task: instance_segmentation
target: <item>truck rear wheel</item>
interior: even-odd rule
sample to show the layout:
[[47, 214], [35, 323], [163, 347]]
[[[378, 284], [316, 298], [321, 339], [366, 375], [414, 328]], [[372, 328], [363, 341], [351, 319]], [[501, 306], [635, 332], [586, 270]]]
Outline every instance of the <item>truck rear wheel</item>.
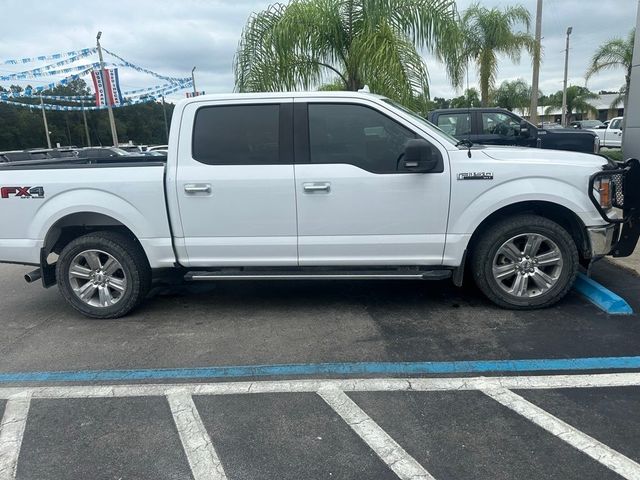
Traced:
[[57, 261], [56, 270], [57, 281], [60, 292], [70, 305], [85, 316], [98, 319], [118, 318], [126, 314], [143, 301], [150, 287], [151, 279], [151, 271], [142, 248], [132, 238], [116, 232], [102, 231], [88, 234], [75, 239], [63, 249]]
[[573, 285], [578, 271], [579, 260], [576, 245], [569, 233], [560, 225], [546, 218], [534, 215], [521, 215], [511, 217], [491, 226], [481, 237], [472, 253], [471, 266], [473, 276], [477, 285], [488, 298], [501, 307], [522, 310], [549, 307], [564, 297]]

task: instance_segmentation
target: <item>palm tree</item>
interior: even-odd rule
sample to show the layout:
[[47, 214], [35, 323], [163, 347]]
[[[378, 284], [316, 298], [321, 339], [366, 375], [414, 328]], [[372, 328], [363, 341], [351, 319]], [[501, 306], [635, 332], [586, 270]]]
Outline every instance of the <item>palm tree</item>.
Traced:
[[[572, 86], [567, 87], [566, 93], [567, 105], [567, 124], [570, 123], [574, 112], [577, 113], [598, 113], [597, 109], [588, 101], [599, 98], [597, 94], [589, 91], [586, 87], [576, 86], [572, 85]], [[562, 102], [563, 92], [559, 91], [554, 94], [550, 95], [547, 100], [547, 107], [544, 112], [548, 114], [554, 109], [561, 109], [563, 101]]]
[[512, 111], [517, 108], [523, 110], [530, 108], [531, 94], [532, 96], [531, 88], [524, 79], [518, 79], [513, 81], [504, 81], [497, 89], [493, 91], [492, 96], [493, 102], [496, 106], [504, 108]]
[[[535, 43], [534, 38], [528, 33], [531, 19], [529, 11], [525, 7], [520, 5], [508, 7], [503, 10], [496, 8], [489, 9], [478, 4], [474, 4], [462, 14], [461, 24], [463, 48], [461, 57], [454, 69], [458, 72], [451, 77], [459, 82], [468, 67], [468, 61], [476, 62], [479, 76], [482, 105], [486, 107], [489, 103], [489, 94], [496, 82], [498, 67], [498, 55], [503, 54], [510, 58], [513, 62], [519, 62], [521, 52], [523, 48], [533, 54]], [[513, 31], [519, 25], [523, 25], [527, 32]]]
[[592, 58], [591, 63], [585, 75], [588, 81], [594, 75], [602, 71], [615, 68], [623, 68], [625, 73], [625, 83], [620, 91], [621, 95], [613, 102], [612, 107], [619, 105], [621, 98], [624, 98], [624, 106], [626, 109], [631, 76], [631, 72], [634, 42], [635, 38], [635, 29], [632, 29], [626, 39], [618, 38], [613, 39], [600, 46]]
[[466, 90], [462, 96], [451, 99], [450, 104], [450, 108], [459, 108], [480, 107], [481, 103], [479, 93], [475, 88], [470, 88]]
[[454, 58], [459, 42], [455, 0], [293, 0], [286, 5], [274, 4], [260, 12], [251, 15], [243, 31], [234, 62], [236, 91], [270, 91], [308, 89], [324, 84], [353, 91], [368, 85], [371, 91], [385, 95], [401, 102], [410, 103], [417, 96], [428, 96], [428, 70], [416, 47], [424, 47], [441, 59]]

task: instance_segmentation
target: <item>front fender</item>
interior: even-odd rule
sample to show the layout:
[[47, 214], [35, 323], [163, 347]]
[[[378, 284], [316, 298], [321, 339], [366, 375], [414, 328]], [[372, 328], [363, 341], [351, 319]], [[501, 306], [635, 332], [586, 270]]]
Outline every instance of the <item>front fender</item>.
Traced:
[[506, 181], [471, 195], [453, 190], [448, 234], [472, 234], [485, 219], [498, 210], [513, 204], [530, 201], [542, 201], [560, 205], [570, 210], [578, 216], [585, 225], [599, 225], [603, 223], [598, 213], [590, 202], [586, 190], [588, 184], [586, 180], [584, 190], [579, 189], [575, 185], [559, 180], [546, 177], [528, 177]]

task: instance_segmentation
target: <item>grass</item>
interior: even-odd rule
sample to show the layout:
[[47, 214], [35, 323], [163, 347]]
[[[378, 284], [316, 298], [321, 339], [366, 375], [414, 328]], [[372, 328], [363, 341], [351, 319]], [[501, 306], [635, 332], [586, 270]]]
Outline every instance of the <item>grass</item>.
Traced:
[[622, 162], [623, 160], [622, 150], [620, 149], [601, 149], [600, 153], [606, 156], [612, 160], [618, 162]]

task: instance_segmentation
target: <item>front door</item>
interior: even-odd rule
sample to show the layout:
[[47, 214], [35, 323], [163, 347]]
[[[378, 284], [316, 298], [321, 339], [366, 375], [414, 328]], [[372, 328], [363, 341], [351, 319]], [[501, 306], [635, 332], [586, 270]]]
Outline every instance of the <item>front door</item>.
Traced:
[[255, 266], [266, 265], [297, 266], [296, 221], [292, 131], [292, 99], [272, 99], [267, 103], [258, 103], [254, 100], [239, 104], [237, 100], [231, 105], [209, 101], [190, 104], [185, 109], [181, 125], [193, 125], [193, 130], [184, 127], [180, 132], [179, 154], [175, 185], [181, 222], [181, 232], [175, 232], [177, 248], [188, 257], [180, 261], [187, 266], [195, 267], [218, 266]]
[[506, 145], [535, 146], [535, 139], [530, 137], [523, 137], [520, 133], [520, 119], [516, 117], [503, 112], [479, 112], [480, 119], [478, 136], [476, 138], [478, 143], [488, 145]]
[[[296, 103], [296, 159], [295, 172], [298, 215], [299, 262], [301, 266], [406, 265], [439, 265], [442, 261], [448, 212], [450, 186], [448, 158], [445, 149], [433, 146], [444, 158], [444, 173], [411, 173], [403, 169], [401, 160], [406, 142], [419, 136], [415, 132], [403, 126], [392, 111], [382, 113], [368, 105], [366, 100], [337, 103], [328, 99], [302, 99], [302, 105]], [[304, 139], [309, 145], [298, 146], [300, 126], [309, 127]], [[304, 121], [308, 110], [308, 123]]]
[[617, 118], [612, 120], [609, 126], [606, 131], [606, 143], [605, 141], [607, 147], [622, 147], [622, 137], [623, 131], [622, 127], [623, 119], [621, 118]]

